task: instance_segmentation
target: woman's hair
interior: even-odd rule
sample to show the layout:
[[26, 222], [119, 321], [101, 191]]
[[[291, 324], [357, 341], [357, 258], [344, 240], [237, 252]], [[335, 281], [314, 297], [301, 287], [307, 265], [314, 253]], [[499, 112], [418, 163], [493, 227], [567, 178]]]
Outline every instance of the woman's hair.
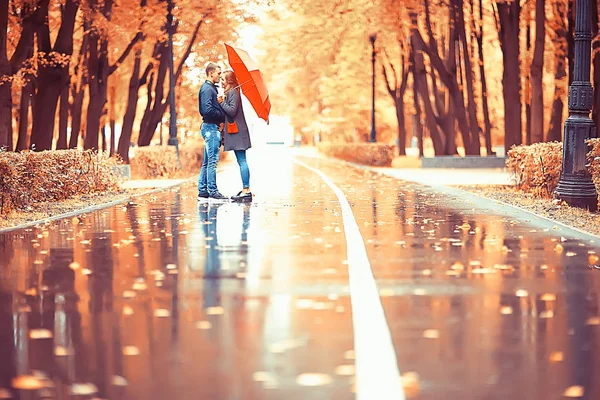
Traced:
[[235, 87], [239, 86], [239, 84], [237, 78], [235, 74], [232, 70], [227, 70], [222, 73], [222, 77], [227, 85], [232, 88]]

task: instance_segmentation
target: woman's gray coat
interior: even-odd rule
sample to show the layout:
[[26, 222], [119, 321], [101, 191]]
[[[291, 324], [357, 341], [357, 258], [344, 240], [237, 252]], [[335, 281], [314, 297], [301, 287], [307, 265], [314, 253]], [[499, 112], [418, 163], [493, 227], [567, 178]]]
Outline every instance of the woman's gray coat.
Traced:
[[[226, 115], [226, 120], [224, 132], [224, 151], [239, 150], [248, 150], [251, 146], [249, 131], [245, 118], [242, 106], [241, 96], [239, 88], [228, 91], [225, 100], [221, 103], [221, 107]], [[234, 120], [237, 124], [239, 133], [229, 134], [228, 131], [227, 123], [232, 123]]]

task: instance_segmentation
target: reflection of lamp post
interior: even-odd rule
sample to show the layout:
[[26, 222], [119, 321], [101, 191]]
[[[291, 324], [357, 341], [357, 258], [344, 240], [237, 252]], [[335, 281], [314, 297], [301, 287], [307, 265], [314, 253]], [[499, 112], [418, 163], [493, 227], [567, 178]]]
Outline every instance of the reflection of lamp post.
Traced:
[[591, 27], [591, 15], [592, 11], [589, 0], [576, 0], [576, 14], [574, 62], [574, 78], [569, 89], [569, 97], [568, 101], [569, 115], [564, 125], [562, 171], [558, 185], [555, 192], [555, 196], [573, 206], [589, 209], [593, 211], [597, 210], [597, 194], [592, 180], [586, 168], [586, 155], [588, 148], [585, 140], [595, 136], [595, 127], [594, 122], [589, 116], [593, 103], [593, 89], [590, 82], [590, 63], [592, 32]]
[[168, 0], [167, 10], [168, 8], [167, 21], [168, 42], [169, 52], [169, 67], [170, 89], [169, 93], [170, 113], [169, 135], [168, 144], [175, 146], [178, 161], [180, 165], [177, 132], [176, 121], [175, 92], [174, 66], [173, 43], [173, 32], [175, 28], [172, 11], [174, 6], [173, 0]]
[[371, 117], [372, 121], [371, 127], [370, 142], [376, 142], [375, 116], [375, 67], [376, 57], [375, 44], [377, 33], [374, 32], [369, 35], [369, 39], [371, 43], [372, 47], [372, 113]]

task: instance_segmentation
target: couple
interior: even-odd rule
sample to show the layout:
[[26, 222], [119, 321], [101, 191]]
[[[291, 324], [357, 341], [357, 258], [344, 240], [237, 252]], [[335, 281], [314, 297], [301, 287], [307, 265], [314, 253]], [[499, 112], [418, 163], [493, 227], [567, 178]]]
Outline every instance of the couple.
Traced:
[[[203, 160], [198, 183], [198, 200], [206, 198], [224, 200], [228, 198], [219, 192], [216, 182], [216, 173], [221, 143], [223, 143], [225, 151], [234, 151], [240, 170], [243, 188], [237, 195], [230, 197], [234, 202], [252, 202], [252, 195], [249, 184], [250, 174], [246, 159], [246, 150], [251, 147], [249, 132], [241, 104], [240, 86], [233, 71], [227, 70], [221, 73], [221, 67], [210, 61], [206, 66], [207, 79], [200, 89], [199, 98], [199, 108], [203, 121], [201, 128], [201, 134], [205, 142]], [[224, 100], [218, 96], [217, 83], [222, 82], [225, 95]]]

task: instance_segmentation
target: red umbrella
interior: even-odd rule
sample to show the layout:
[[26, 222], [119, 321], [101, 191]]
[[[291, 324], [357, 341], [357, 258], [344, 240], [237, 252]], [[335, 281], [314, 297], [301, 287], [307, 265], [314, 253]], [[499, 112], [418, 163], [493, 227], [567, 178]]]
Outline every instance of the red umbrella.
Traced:
[[259, 117], [268, 122], [271, 105], [269, 98], [269, 94], [262, 74], [259, 70], [256, 64], [251, 58], [245, 50], [233, 47], [225, 43], [229, 61], [229, 64], [233, 70], [240, 84], [242, 91], [247, 98]]

